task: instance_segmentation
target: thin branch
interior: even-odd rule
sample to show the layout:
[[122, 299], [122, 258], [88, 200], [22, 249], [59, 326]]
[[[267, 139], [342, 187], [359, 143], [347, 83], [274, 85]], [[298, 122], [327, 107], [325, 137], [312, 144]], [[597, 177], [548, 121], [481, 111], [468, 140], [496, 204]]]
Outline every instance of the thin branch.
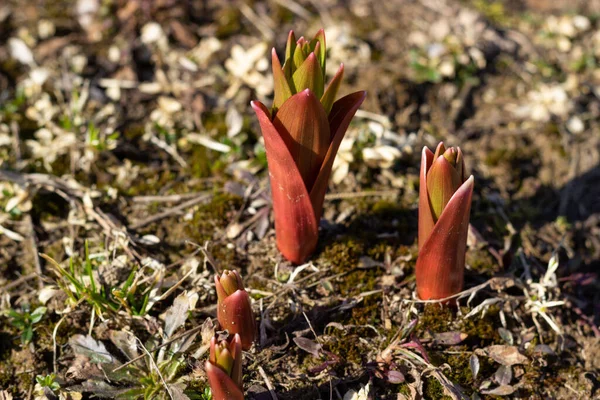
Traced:
[[270, 380], [261, 366], [258, 366], [258, 370], [266, 385], [273, 400], [278, 400], [278, 398], [274, 390], [274, 388]]
[[384, 190], [382, 191], [373, 191], [353, 192], [349, 192], [333, 193], [325, 195], [325, 200], [330, 201], [344, 199], [348, 199], [368, 197], [385, 196], [398, 196], [398, 190]]
[[136, 230], [140, 228], [165, 218], [170, 217], [176, 215], [180, 213], [186, 209], [194, 206], [203, 202], [207, 200], [211, 197], [211, 194], [202, 194], [200, 195], [172, 208], [149, 217], [133, 224], [128, 227], [131, 230]]

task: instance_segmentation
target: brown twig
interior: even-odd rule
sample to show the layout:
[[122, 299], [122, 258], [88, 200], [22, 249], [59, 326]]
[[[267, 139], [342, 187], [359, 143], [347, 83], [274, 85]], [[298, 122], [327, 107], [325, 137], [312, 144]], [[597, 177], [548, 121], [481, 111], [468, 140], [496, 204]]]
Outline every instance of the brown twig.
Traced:
[[274, 388], [270, 380], [261, 366], [258, 366], [258, 370], [266, 385], [273, 400], [278, 400], [278, 398], [274, 390]]
[[25, 224], [27, 225], [28, 235], [27, 233], [28, 243], [29, 247], [32, 254], [33, 262], [35, 273], [38, 279], [38, 288], [41, 289], [43, 288], [42, 275], [42, 271], [41, 264], [39, 258], [39, 253], [37, 244], [37, 240], [33, 223], [31, 216], [29, 214], [25, 214], [24, 217]]
[[186, 193], [181, 194], [165, 195], [136, 196], [132, 197], [132, 201], [135, 203], [150, 203], [157, 202], [161, 203], [166, 202], [178, 202], [189, 199], [194, 198], [209, 193], [207, 190], [202, 192]]
[[397, 190], [384, 190], [380, 191], [373, 191], [353, 192], [349, 192], [333, 193], [325, 195], [325, 200], [329, 201], [345, 199], [349, 199], [376, 196], [390, 196], [399, 194]]
[[8, 284], [2, 288], [0, 290], [1, 293], [5, 293], [9, 291], [11, 289], [17, 287], [21, 284], [25, 282], [38, 276], [38, 274], [36, 273], [30, 273], [30, 274], [22, 276], [14, 281]]
[[167, 210], [153, 215], [147, 218], [137, 222], [127, 227], [131, 230], [136, 230], [152, 223], [168, 217], [176, 215], [180, 213], [186, 209], [194, 206], [203, 202], [207, 200], [211, 197], [211, 194], [202, 194], [185, 202], [179, 205]]

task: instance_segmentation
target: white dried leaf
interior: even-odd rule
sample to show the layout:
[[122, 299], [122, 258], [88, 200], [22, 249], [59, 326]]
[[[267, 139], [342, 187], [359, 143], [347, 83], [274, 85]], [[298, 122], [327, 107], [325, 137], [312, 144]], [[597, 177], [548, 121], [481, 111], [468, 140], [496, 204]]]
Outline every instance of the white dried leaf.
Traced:
[[159, 108], [164, 112], [168, 114], [173, 114], [181, 110], [183, 108], [182, 107], [181, 103], [173, 98], [165, 96], [160, 96], [157, 101]]
[[140, 39], [145, 44], [151, 44], [156, 43], [163, 40], [167, 40], [165, 34], [160, 24], [156, 22], [150, 22], [142, 27]]
[[[334, 162], [333, 171], [331, 176], [331, 180], [336, 184], [340, 183], [348, 176], [350, 164], [348, 162], [341, 160], [343, 161], [338, 161]], [[337, 157], [336, 160], [338, 160]]]
[[479, 359], [476, 354], [472, 354], [470, 358], [469, 363], [473, 378], [473, 380], [476, 380], [478, 373], [480, 369], [480, 363]]
[[0, 400], [12, 400], [13, 398], [13, 396], [7, 391], [3, 390], [1, 391], [0, 392]]
[[573, 17], [573, 24], [580, 32], [587, 31], [591, 26], [590, 20], [586, 17], [581, 15], [577, 15]]
[[99, 0], [78, 0], [76, 6], [76, 15], [78, 16], [78, 20], [81, 26], [85, 29], [91, 24], [93, 20], [94, 14], [96, 14], [100, 7]]
[[8, 200], [5, 206], [5, 212], [10, 212], [28, 199], [29, 195], [28, 191], [22, 190], [24, 191], [18, 191], [15, 196]]
[[4, 226], [0, 225], [0, 235], [4, 235], [8, 237], [10, 239], [14, 241], [20, 242], [24, 240], [25, 238], [21, 235], [16, 232], [13, 231], [3, 227]]
[[207, 66], [208, 62], [214, 53], [221, 49], [222, 45], [220, 41], [214, 37], [208, 37], [208, 38], [201, 40], [199, 44], [190, 52], [193, 59], [197, 61], [200, 66]]
[[498, 387], [491, 390], [482, 390], [481, 393], [484, 394], [500, 396], [506, 396], [510, 395], [514, 393], [516, 389], [512, 386], [508, 385], [503, 385]]
[[186, 137], [188, 141], [192, 143], [201, 145], [210, 149], [216, 151], [224, 153], [228, 153], [231, 151], [231, 147], [225, 144], [216, 141], [206, 135], [197, 133], [189, 133]]
[[13, 140], [10, 135], [4, 133], [0, 133], [0, 147], [4, 146], [8, 146], [12, 144], [13, 142]]
[[56, 295], [56, 294], [61, 292], [62, 291], [53, 286], [44, 286], [40, 291], [38, 295], [38, 299], [42, 304], [46, 304], [50, 299]]
[[31, 70], [29, 76], [33, 83], [40, 86], [44, 84], [45, 83], [49, 76], [49, 71], [45, 68], [44, 68], [38, 67], [40, 68], [35, 68]]
[[376, 168], [389, 168], [394, 165], [395, 161], [400, 158], [402, 154], [398, 148], [392, 146], [386, 145], [381, 145], [371, 148], [367, 148], [363, 149], [362, 155], [364, 161], [368, 166]]
[[139, 356], [136, 337], [131, 332], [125, 331], [119, 331], [111, 330], [109, 333], [110, 341], [130, 360], [134, 359]]
[[26, 65], [33, 66], [35, 63], [34, 58], [32, 52], [24, 41], [18, 38], [10, 38], [8, 41], [9, 49], [11, 57], [21, 63]]
[[369, 400], [370, 384], [368, 384], [364, 386], [357, 392], [353, 390], [350, 390], [344, 394], [343, 400]]
[[585, 128], [585, 126], [581, 119], [576, 116], [569, 119], [566, 124], [567, 129], [572, 133], [577, 134], [583, 132]]
[[147, 235], [142, 236], [139, 241], [139, 243], [146, 245], [155, 245], [160, 243], [161, 242], [159, 238], [156, 236], [151, 234], [147, 234]]
[[69, 340], [69, 344], [73, 349], [75, 353], [86, 356], [94, 363], [111, 363], [114, 361], [114, 357], [107, 351], [103, 343], [94, 339], [90, 336], [86, 336], [79, 334], [72, 336]]
[[235, 107], [230, 106], [227, 111], [225, 119], [226, 124], [228, 128], [227, 136], [231, 138], [236, 136], [237, 134], [241, 132], [243, 125], [243, 117]]
[[172, 306], [165, 312], [165, 324], [164, 329], [166, 337], [170, 337], [179, 327], [183, 326], [188, 316], [188, 312], [195, 307], [198, 297], [197, 293], [185, 291], [175, 299]]

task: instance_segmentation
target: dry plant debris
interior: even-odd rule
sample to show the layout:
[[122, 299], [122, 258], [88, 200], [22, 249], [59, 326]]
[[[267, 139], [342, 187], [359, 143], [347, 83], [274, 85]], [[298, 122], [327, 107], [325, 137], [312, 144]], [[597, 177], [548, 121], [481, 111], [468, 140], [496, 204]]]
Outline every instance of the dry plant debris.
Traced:
[[[213, 276], [227, 268], [241, 271], [258, 321], [258, 342], [245, 356], [244, 390], [249, 399], [475, 399], [520, 398], [593, 399], [600, 395], [600, 201], [600, 20], [600, 2], [524, 0], [317, 1], [309, 0], [226, 1], [8, 0], [0, 3], [0, 399], [82, 399], [93, 395], [106, 398], [210, 399], [204, 366], [217, 312]], [[315, 254], [306, 265], [293, 266], [280, 256], [275, 245], [264, 143], [248, 102], [255, 98], [270, 105], [273, 91], [268, 49], [274, 45], [280, 54], [286, 44], [278, 40], [289, 31], [314, 32], [325, 26], [331, 66], [345, 61], [345, 79], [340, 95], [368, 87], [368, 96], [347, 133], [334, 165]], [[441, 302], [417, 300], [415, 291], [419, 151], [442, 140], [449, 146], [460, 145], [476, 182], [469, 231], [464, 291]]]

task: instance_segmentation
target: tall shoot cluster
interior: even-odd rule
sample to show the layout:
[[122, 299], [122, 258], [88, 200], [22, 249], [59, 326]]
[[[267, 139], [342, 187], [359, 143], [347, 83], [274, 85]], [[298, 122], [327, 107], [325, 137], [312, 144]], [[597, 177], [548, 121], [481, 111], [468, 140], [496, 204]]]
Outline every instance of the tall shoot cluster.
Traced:
[[[271, 186], [277, 245], [281, 253], [290, 261], [298, 264], [307, 260], [316, 249], [318, 237], [318, 223], [323, 210], [323, 202], [334, 159], [350, 122], [365, 98], [366, 92], [360, 91], [335, 100], [343, 76], [344, 66], [340, 66], [330, 83], [326, 86], [326, 45], [324, 31], [320, 30], [313, 39], [296, 38], [293, 31], [289, 33], [283, 66], [273, 48], [272, 59], [275, 93], [271, 110], [257, 100], [251, 103], [258, 118], [265, 143]], [[426, 146], [422, 151], [420, 175], [418, 244], [419, 252], [416, 267], [417, 293], [422, 300], [443, 299], [456, 294], [462, 289], [469, 218], [474, 184], [473, 176], [466, 177], [464, 160], [461, 148], [447, 148], [441, 142], [433, 153]], [[249, 296], [237, 271], [226, 271], [214, 277], [218, 299], [217, 316], [221, 328], [228, 330], [231, 335], [225, 340], [212, 339], [206, 369], [214, 400], [243, 400], [242, 373], [242, 350], [250, 349], [255, 338], [256, 328]]]
[[259, 121], [265, 144], [272, 194], [277, 246], [282, 254], [289, 260], [298, 264], [307, 260], [316, 248], [318, 237], [318, 223], [322, 213], [323, 202], [335, 156], [351, 120], [366, 96], [366, 92], [360, 91], [335, 100], [345, 70], [341, 64], [330, 83], [325, 88], [326, 72], [326, 44], [324, 31], [320, 30], [312, 40], [296, 39], [293, 31], [289, 33], [283, 66], [273, 48], [272, 61], [274, 81], [274, 101], [271, 110], [257, 100], [251, 103]]

